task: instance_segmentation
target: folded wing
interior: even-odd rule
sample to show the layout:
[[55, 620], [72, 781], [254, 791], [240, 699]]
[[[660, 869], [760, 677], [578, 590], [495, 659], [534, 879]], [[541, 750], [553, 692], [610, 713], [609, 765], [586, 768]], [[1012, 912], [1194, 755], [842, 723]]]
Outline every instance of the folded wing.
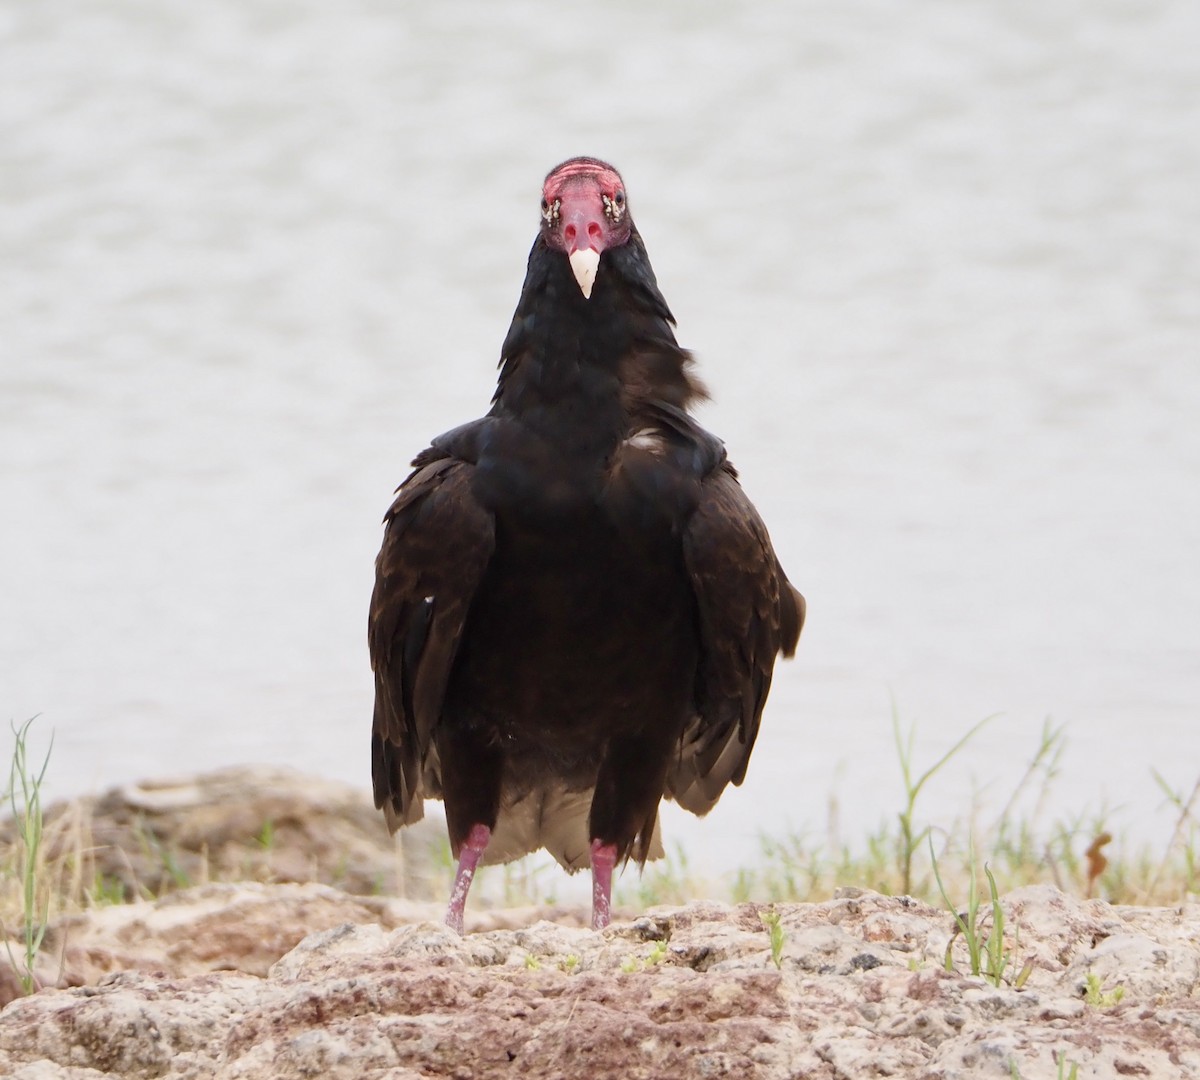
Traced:
[[385, 537], [376, 564], [376, 581], [370, 605], [368, 637], [376, 690], [372, 737], [372, 774], [376, 806], [383, 809], [391, 831], [422, 818], [424, 796], [440, 795], [434, 735], [469, 606], [494, 550], [494, 521], [471, 494], [470, 481], [474, 466], [451, 457], [441, 457], [418, 468], [400, 488], [385, 518]]
[[805, 600], [789, 583], [774, 552], [766, 528], [728, 465], [721, 463], [702, 483], [700, 500], [682, 536], [685, 564], [695, 592], [701, 635], [701, 661], [697, 681], [697, 713], [683, 733], [679, 755], [668, 775], [668, 794], [687, 810], [702, 815], [713, 807], [728, 783], [741, 784], [757, 734], [777, 654], [793, 655], [804, 620]]

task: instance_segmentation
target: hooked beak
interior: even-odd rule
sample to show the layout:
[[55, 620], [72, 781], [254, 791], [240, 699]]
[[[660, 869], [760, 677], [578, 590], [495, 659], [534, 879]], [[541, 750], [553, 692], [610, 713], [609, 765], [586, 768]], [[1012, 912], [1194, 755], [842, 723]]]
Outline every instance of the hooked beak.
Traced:
[[597, 272], [601, 252], [589, 247], [576, 249], [570, 253], [569, 260], [573, 273], [585, 299], [590, 299]]
[[564, 193], [562, 204], [561, 239], [575, 278], [585, 299], [590, 299], [597, 273], [600, 256], [608, 245], [607, 227], [604, 206], [598, 194], [590, 191]]

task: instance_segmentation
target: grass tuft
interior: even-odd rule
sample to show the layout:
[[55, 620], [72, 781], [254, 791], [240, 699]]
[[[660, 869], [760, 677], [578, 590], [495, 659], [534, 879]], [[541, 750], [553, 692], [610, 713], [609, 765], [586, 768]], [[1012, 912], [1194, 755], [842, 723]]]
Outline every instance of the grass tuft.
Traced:
[[[1029, 971], [1016, 969], [1017, 936], [1008, 934], [998, 896], [1021, 885], [1047, 883], [1079, 896], [1099, 896], [1114, 903], [1175, 905], [1194, 897], [1200, 888], [1200, 781], [1177, 789], [1156, 771], [1153, 776], [1174, 816], [1174, 827], [1163, 851], [1125, 845], [1107, 806], [1054, 820], [1044, 812], [1056, 777], [1060, 776], [1066, 743], [1063, 729], [1046, 721], [1034, 750], [996, 819], [980, 822], [978, 811], [939, 818], [927, 813], [926, 787], [992, 718], [978, 721], [923, 768], [915, 759], [916, 725], [905, 726], [893, 706], [892, 728], [903, 791], [901, 805], [856, 843], [841, 843], [833, 827], [824, 842], [802, 832], [760, 837], [760, 855], [724, 880], [708, 880], [696, 871], [680, 844], [642, 874], [627, 873], [617, 887], [617, 903], [641, 909], [706, 897], [763, 904], [824, 901], [842, 886], [864, 887], [889, 895], [907, 895], [952, 909], [969, 965], [990, 979], [1021, 986]], [[0, 831], [0, 923], [8, 928], [9, 957], [27, 992], [35, 987], [34, 966], [52, 917], [138, 898], [150, 898], [211, 879], [207, 856], [183, 866], [174, 848], [139, 818], [125, 862], [142, 868], [124, 883], [98, 870], [91, 812], [81, 800], [43, 819], [41, 794], [51, 752], [36, 764], [29, 748], [32, 720], [15, 726], [8, 786], [2, 795], [13, 817]], [[554, 904], [565, 878], [548, 856], [536, 857], [481, 871], [475, 890], [477, 901], [494, 905]], [[284, 857], [277, 821], [266, 819], [253, 839], [253, 866], [227, 867], [212, 879], [271, 878], [271, 860]], [[445, 844], [431, 867], [435, 892], [447, 894], [455, 865]], [[780, 962], [774, 927], [764, 923], [772, 933], [772, 962]], [[961, 914], [949, 898], [966, 895], [967, 907]], [[838, 810], [831, 799], [831, 823]]]
[[934, 876], [945, 905], [954, 917], [956, 928], [947, 946], [944, 958], [944, 968], [948, 972], [953, 970], [953, 946], [960, 933], [967, 947], [970, 973], [975, 976], [981, 976], [997, 988], [1006, 980], [1018, 987], [1022, 986], [1033, 969], [1028, 963], [1015, 977], [1009, 978], [1009, 968], [1014, 965], [1012, 953], [1005, 946], [1005, 917], [996, 880], [990, 868], [984, 863], [984, 870], [988, 883], [989, 903], [987, 912], [981, 911], [982, 903], [979, 891], [974, 849], [972, 843], [969, 854], [969, 889], [966, 909], [961, 911], [952, 902], [945, 888], [931, 843], [930, 854]]
[[984, 726], [995, 717], [986, 717], [975, 724], [932, 765], [914, 779], [912, 762], [916, 725], [911, 725], [906, 738], [902, 735], [898, 708], [893, 700], [892, 711], [893, 734], [905, 790], [905, 805], [898, 815], [897, 856], [902, 894], [910, 895], [913, 889], [913, 858], [931, 832], [931, 826], [926, 825], [918, 830], [914, 824], [917, 798], [925, 784], [945, 766], [971, 739]]
[[[724, 891], [736, 902], [811, 902], [827, 899], [841, 886], [865, 887], [887, 895], [909, 895], [933, 904], [947, 903], [946, 894], [970, 894], [977, 864], [975, 852], [983, 853], [990, 887], [999, 893], [1030, 884], [1048, 883], [1072, 895], [1101, 897], [1113, 903], [1173, 905], [1184, 901], [1200, 890], [1200, 781], [1188, 792], [1174, 790], [1155, 773], [1169, 805], [1177, 812], [1171, 839], [1160, 853], [1147, 845], [1125, 845], [1107, 807], [1055, 820], [1044, 811], [1062, 766], [1066, 744], [1064, 729], [1046, 721], [1034, 751], [994, 821], [979, 821], [977, 812], [940, 820], [923, 812], [921, 797], [930, 779], [946, 767], [992, 717], [977, 722], [923, 770], [914, 762], [915, 725], [906, 729], [893, 711], [893, 731], [904, 799], [896, 812], [856, 844], [814, 841], [806, 831], [761, 837], [758, 865], [740, 868]], [[720, 891], [706, 882], [702, 896]]]
[[20, 911], [19, 922], [22, 956], [14, 957], [11, 941], [6, 937], [5, 944], [10, 962], [26, 996], [36, 988], [35, 966], [49, 923], [51, 898], [38, 873], [43, 841], [43, 820], [41, 791], [53, 744], [53, 735], [40, 769], [35, 774], [29, 763], [28, 736], [36, 716], [19, 725], [11, 725], [14, 738], [7, 792], [16, 832], [15, 876], [20, 892]]

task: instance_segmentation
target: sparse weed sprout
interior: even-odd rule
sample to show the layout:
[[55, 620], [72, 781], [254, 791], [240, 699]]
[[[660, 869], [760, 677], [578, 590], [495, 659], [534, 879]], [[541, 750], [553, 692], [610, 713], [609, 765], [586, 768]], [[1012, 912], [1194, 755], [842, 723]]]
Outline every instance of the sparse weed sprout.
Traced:
[[780, 914], [772, 908], [769, 912], [761, 913], [760, 918], [769, 931], [771, 958], [777, 969], [782, 969], [782, 951], [786, 938], [786, 934], [782, 927]]
[[[1078, 1080], [1079, 1067], [1078, 1063], [1070, 1063], [1068, 1072], [1068, 1064], [1065, 1052], [1061, 1051], [1055, 1055], [1057, 1066], [1057, 1080]], [[1023, 1080], [1019, 1067], [1015, 1060], [1010, 1060], [1009, 1065], [1010, 1076], [1011, 1080]]]
[[1110, 991], [1103, 991], [1101, 977], [1093, 972], [1088, 972], [1086, 976], [1086, 984], [1084, 998], [1086, 1004], [1101, 1008], [1110, 1008], [1116, 1005], [1123, 999], [1125, 992], [1124, 985], [1118, 985]]

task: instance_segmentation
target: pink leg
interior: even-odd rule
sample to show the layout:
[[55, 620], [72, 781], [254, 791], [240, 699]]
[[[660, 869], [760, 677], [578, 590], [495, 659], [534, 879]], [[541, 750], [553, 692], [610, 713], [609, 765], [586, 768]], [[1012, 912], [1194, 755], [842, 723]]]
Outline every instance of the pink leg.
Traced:
[[591, 859], [593, 883], [592, 928], [597, 931], [608, 926], [611, 919], [611, 900], [612, 876], [617, 856], [617, 848], [615, 844], [604, 844], [598, 840], [593, 840], [591, 844]]
[[490, 829], [483, 825], [474, 825], [460, 851], [457, 872], [445, 920], [446, 925], [461, 935], [463, 931], [465, 905], [467, 897], [476, 869], [490, 838]]

